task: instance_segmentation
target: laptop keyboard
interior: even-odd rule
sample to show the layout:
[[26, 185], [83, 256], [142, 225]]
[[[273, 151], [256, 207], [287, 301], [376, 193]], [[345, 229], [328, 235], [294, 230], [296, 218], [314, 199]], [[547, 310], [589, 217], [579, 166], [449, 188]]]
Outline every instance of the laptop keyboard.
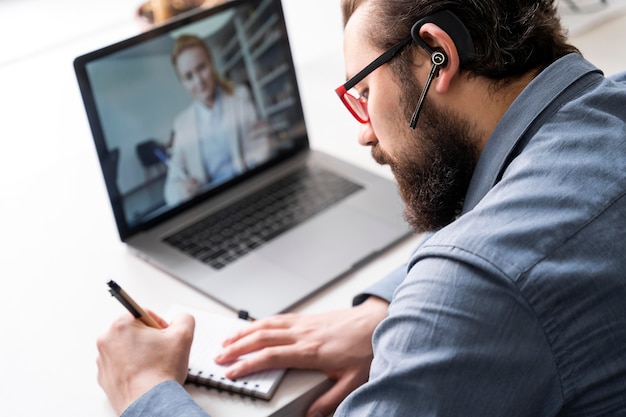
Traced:
[[213, 267], [219, 269], [325, 209], [363, 187], [331, 172], [317, 168], [307, 167], [256, 192], [240, 201], [205, 218], [164, 239], [167, 243]]

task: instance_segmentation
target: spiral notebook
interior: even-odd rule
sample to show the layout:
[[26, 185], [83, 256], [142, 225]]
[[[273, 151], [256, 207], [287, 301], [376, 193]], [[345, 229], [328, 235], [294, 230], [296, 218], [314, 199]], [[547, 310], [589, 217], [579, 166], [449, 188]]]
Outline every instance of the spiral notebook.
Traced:
[[188, 313], [194, 316], [196, 323], [188, 368], [187, 382], [266, 400], [270, 400], [278, 387], [284, 376], [286, 369], [269, 370], [252, 374], [242, 379], [230, 380], [223, 374], [228, 367], [219, 365], [212, 359], [221, 351], [221, 343], [238, 329], [246, 326], [251, 323], [238, 318], [215, 314], [185, 306], [175, 305], [170, 308], [167, 315], [170, 319], [181, 313]]

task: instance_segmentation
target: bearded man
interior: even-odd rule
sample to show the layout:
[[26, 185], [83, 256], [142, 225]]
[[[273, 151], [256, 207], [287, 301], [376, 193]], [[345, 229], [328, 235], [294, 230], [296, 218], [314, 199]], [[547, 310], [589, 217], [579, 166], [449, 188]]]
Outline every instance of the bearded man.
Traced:
[[[568, 44], [552, 0], [344, 0], [346, 82], [336, 92], [360, 125], [358, 143], [371, 147], [373, 159], [391, 167], [406, 205], [406, 218], [415, 229], [427, 236], [406, 264], [357, 297], [352, 309], [311, 316], [285, 315], [261, 320], [229, 339], [217, 362], [225, 363], [258, 349], [229, 370], [230, 378], [270, 367], [319, 368], [337, 383], [310, 406], [309, 416], [330, 415], [341, 402], [334, 416], [626, 416], [626, 122], [626, 75], [609, 80]], [[178, 415], [206, 416], [180, 387], [180, 363], [188, 352], [190, 320], [181, 318], [163, 332], [149, 331], [125, 317], [100, 339], [100, 382], [117, 411], [128, 417], [142, 415], [160, 416], [170, 403]], [[136, 338], [154, 345], [161, 356], [144, 360], [142, 378], [133, 378], [129, 370]], [[121, 379], [133, 382], [125, 393], [114, 385]], [[154, 368], [178, 370], [155, 376]]]

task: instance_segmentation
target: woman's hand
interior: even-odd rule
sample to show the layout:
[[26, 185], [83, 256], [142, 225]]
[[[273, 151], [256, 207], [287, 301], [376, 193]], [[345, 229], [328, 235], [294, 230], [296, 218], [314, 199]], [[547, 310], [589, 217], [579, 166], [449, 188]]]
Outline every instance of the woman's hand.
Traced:
[[186, 194], [187, 198], [191, 198], [198, 194], [198, 193], [200, 189], [200, 183], [197, 179], [192, 177], [187, 179], [183, 181], [183, 187], [184, 191]]
[[133, 402], [150, 389], [162, 382], [174, 380], [182, 384], [186, 379], [189, 354], [195, 323], [191, 315], [182, 315], [173, 320], [169, 325], [161, 318], [150, 312], [164, 329], [150, 328], [129, 314], [123, 315], [114, 322], [107, 332], [98, 338], [97, 344], [99, 355], [97, 359], [98, 371], [98, 382], [105, 392], [118, 416]]
[[228, 369], [227, 376], [234, 379], [257, 371], [273, 368], [296, 368], [321, 370], [331, 379], [336, 381], [335, 385], [311, 405], [307, 415], [330, 415], [347, 395], [367, 380], [370, 366], [373, 356], [371, 339], [374, 329], [386, 314], [388, 303], [375, 297], [371, 297], [362, 304], [354, 308], [316, 315], [308, 315], [286, 314], [256, 321], [250, 326], [234, 335], [224, 342], [224, 350], [216, 359], [216, 363], [227, 364], [245, 354], [256, 352], [238, 361]]

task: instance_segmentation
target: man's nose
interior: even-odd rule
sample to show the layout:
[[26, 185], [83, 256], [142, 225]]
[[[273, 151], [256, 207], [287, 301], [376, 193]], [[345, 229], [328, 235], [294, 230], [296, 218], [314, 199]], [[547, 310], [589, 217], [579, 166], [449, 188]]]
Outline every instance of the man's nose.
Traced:
[[377, 139], [370, 122], [369, 121], [366, 123], [360, 124], [358, 135], [358, 143], [363, 146], [370, 146], [374, 145], [377, 141]]

